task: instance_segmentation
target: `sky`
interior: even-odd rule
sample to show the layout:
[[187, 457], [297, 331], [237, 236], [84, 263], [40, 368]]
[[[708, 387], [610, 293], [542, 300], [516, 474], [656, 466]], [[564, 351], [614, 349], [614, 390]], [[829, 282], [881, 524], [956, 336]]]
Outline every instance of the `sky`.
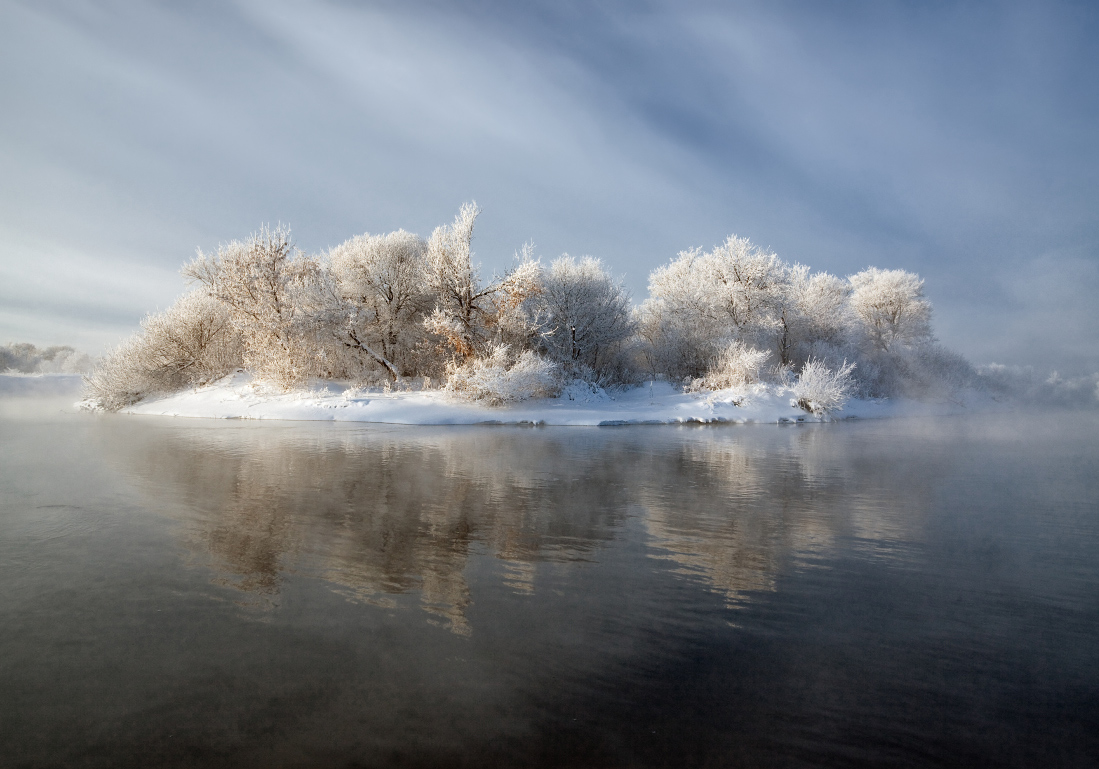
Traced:
[[690, 247], [711, 248], [734, 232], [793, 261], [845, 277], [870, 266], [912, 270], [924, 277], [940, 341], [977, 363], [998, 362], [1080, 373], [1099, 370], [1099, 10], [1095, 3], [928, 2], [494, 2], [64, 2], [0, 2], [0, 343], [68, 344], [99, 354], [135, 331], [145, 313], [166, 308], [187, 288], [177, 270], [196, 254], [247, 236], [265, 223], [287, 223], [302, 250], [319, 253], [356, 234], [404, 229], [427, 236], [471, 199], [482, 207], [473, 248], [485, 274], [505, 270], [526, 241], [547, 261], [563, 253], [598, 256], [643, 301], [649, 272]]

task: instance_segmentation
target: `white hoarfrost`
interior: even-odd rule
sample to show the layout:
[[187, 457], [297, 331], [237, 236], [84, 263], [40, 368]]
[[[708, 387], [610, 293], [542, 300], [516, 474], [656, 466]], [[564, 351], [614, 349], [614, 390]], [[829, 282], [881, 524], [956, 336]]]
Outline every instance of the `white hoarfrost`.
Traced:
[[827, 368], [821, 361], [809, 360], [803, 368], [793, 389], [794, 395], [793, 404], [810, 413], [824, 415], [843, 409], [849, 398], [853, 386], [852, 373], [856, 364], [849, 364], [845, 361], [840, 367], [834, 370]]
[[329, 251], [327, 262], [338, 300], [340, 318], [334, 329], [338, 340], [360, 358], [365, 367], [376, 367], [395, 380], [403, 373], [415, 371], [419, 362], [417, 353], [425, 340], [424, 316], [434, 301], [424, 285], [426, 243], [416, 235], [401, 230], [385, 235], [359, 235]]
[[885, 270], [870, 268], [849, 278], [852, 289], [850, 300], [851, 308], [875, 347], [883, 351], [889, 351], [900, 345], [910, 346], [929, 342], [932, 338], [930, 322], [932, 305], [923, 297], [923, 282], [918, 275], [902, 270]]
[[769, 352], [749, 347], [738, 341], [733, 341], [713, 362], [705, 376], [692, 381], [688, 389], [692, 391], [715, 391], [744, 386], [760, 382], [764, 367], [771, 356]]
[[560, 390], [561, 373], [559, 366], [527, 350], [516, 357], [511, 355], [508, 345], [496, 345], [486, 357], [468, 360], [463, 364], [452, 365], [448, 371], [446, 391], [465, 399], [483, 402], [489, 405], [499, 405], [537, 398], [554, 397]]
[[86, 378], [86, 393], [105, 409], [112, 410], [133, 404], [149, 397], [207, 383], [223, 377], [241, 364], [241, 342], [224, 305], [200, 292], [191, 292], [182, 297], [166, 311], [148, 316], [141, 322], [141, 330], [106, 355]]
[[[361, 234], [320, 255], [306, 255], [291, 243], [288, 228], [263, 228], [245, 241], [233, 241], [183, 267], [183, 275], [200, 286], [163, 313], [145, 318], [141, 332], [104, 358], [87, 378], [86, 396], [97, 408], [148, 413], [277, 418], [330, 418], [421, 423], [464, 421], [537, 421], [584, 424], [631, 422], [822, 420], [839, 413], [866, 415], [895, 410], [875, 398], [926, 401], [928, 409], [963, 408], [969, 393], [982, 389], [991, 398], [1021, 396], [1094, 402], [1096, 379], [1045, 379], [999, 367], [979, 371], [935, 342], [922, 280], [912, 272], [871, 268], [845, 279], [785, 261], [735, 234], [711, 250], [687, 249], [649, 276], [650, 297], [635, 309], [623, 285], [596, 258], [562, 256], [544, 267], [528, 244], [511, 270], [482, 279], [472, 247], [479, 207], [468, 202], [450, 224], [436, 228], [427, 240], [402, 230], [385, 235]], [[0, 348], [0, 366], [21, 371], [70, 370], [70, 347], [38, 351], [26, 344]], [[311, 389], [319, 380], [352, 397]], [[380, 395], [368, 389], [384, 382]]]
[[591, 257], [575, 258], [565, 255], [553, 261], [542, 278], [541, 289], [534, 298], [532, 303], [537, 314], [540, 344], [547, 356], [572, 373], [603, 383], [621, 381], [629, 364], [626, 358], [630, 342], [636, 333], [636, 326], [631, 313], [630, 297], [623, 285], [609, 274], [599, 260]]
[[681, 252], [675, 260], [651, 273], [649, 284], [650, 298], [640, 308], [641, 333], [647, 344], [647, 353], [652, 370], [665, 373], [676, 380], [691, 379], [703, 376], [714, 359], [734, 340], [759, 348], [773, 342], [778, 328], [783, 294], [787, 279], [787, 266], [773, 253], [753, 245], [748, 239], [730, 236], [725, 243], [709, 252], [696, 249]]
[[280, 226], [274, 229], [263, 227], [245, 242], [235, 241], [219, 247], [216, 255], [200, 254], [181, 271], [185, 277], [201, 285], [206, 295], [222, 305], [241, 340], [244, 365], [258, 376], [287, 389], [301, 384], [316, 372], [318, 359], [323, 354], [317, 343], [316, 319], [308, 310], [310, 295], [319, 283], [320, 266], [316, 259], [305, 256], [291, 244], [289, 229]]

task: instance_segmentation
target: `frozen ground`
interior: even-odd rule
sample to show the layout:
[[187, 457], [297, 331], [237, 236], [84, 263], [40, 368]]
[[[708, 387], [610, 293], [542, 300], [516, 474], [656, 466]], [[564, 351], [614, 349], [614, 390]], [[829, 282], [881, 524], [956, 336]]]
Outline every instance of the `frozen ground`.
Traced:
[[[773, 423], [823, 420], [792, 405], [789, 389], [759, 386], [739, 391], [724, 391], [711, 394], [685, 394], [662, 382], [609, 394], [574, 384], [560, 398], [536, 400], [498, 408], [462, 401], [443, 391], [395, 392], [356, 389], [332, 382], [319, 383], [310, 390], [284, 393], [253, 381], [246, 375], [240, 374], [208, 386], [142, 402], [123, 411], [131, 414], [238, 419], [326, 420], [428, 425], [497, 423], [506, 424], [591, 425], [700, 423]], [[997, 404], [977, 394], [949, 402], [880, 401], [851, 400], [843, 410], [823, 419], [871, 418], [959, 413], [995, 408]]]

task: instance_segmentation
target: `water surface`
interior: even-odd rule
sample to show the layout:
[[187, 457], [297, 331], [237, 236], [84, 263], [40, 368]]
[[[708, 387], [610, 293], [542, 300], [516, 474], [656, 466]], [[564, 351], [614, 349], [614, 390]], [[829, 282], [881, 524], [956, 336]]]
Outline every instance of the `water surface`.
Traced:
[[86, 767], [755, 766], [1092, 766], [1099, 762], [1099, 418], [1062, 414], [881, 421], [797, 426], [558, 428], [462, 427], [432, 428], [320, 423], [257, 423], [74, 414], [55, 402], [0, 400], [0, 766]]

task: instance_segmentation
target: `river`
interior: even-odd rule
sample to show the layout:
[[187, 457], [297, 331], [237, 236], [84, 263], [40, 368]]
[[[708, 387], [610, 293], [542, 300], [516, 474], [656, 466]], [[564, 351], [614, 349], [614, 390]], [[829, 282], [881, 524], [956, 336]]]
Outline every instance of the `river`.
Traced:
[[1061, 413], [860, 421], [816, 425], [604, 428], [418, 427], [354, 424], [196, 420], [75, 413], [65, 401], [10, 398], [0, 401], [0, 765], [16, 767], [201, 767], [1096, 766], [1099, 757], [1099, 416]]

